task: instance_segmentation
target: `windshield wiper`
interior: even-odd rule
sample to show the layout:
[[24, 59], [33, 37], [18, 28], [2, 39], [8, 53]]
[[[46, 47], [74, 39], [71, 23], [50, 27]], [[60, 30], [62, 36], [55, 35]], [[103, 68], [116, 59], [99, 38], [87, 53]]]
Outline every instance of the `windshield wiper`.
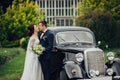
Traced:
[[65, 38], [64, 40], [63, 38], [59, 36], [60, 39], [64, 42], [65, 42]]
[[78, 37], [77, 36], [73, 34], [73, 35], [75, 38], [76, 39], [79, 41], [80, 41]]

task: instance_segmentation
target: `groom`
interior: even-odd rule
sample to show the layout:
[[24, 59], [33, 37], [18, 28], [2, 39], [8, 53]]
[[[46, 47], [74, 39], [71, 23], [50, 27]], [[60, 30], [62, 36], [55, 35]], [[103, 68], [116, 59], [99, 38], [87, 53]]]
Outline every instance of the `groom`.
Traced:
[[40, 57], [38, 58], [41, 64], [42, 69], [44, 76], [44, 80], [50, 80], [50, 63], [51, 51], [53, 47], [54, 36], [53, 35], [50, 31], [50, 30], [47, 29], [47, 22], [45, 21], [41, 21], [39, 24], [40, 33], [38, 35], [40, 42], [40, 43], [44, 48], [45, 46], [45, 50], [44, 50], [42, 55], [38, 56]]

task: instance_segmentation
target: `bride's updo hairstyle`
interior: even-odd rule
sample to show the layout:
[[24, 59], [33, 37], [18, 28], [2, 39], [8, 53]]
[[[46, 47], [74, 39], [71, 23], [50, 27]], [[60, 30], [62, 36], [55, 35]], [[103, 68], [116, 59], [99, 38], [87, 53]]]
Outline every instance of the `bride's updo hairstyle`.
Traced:
[[28, 28], [28, 32], [27, 32], [29, 36], [33, 36], [32, 35], [34, 32], [34, 25], [32, 24], [33, 25], [29, 25]]

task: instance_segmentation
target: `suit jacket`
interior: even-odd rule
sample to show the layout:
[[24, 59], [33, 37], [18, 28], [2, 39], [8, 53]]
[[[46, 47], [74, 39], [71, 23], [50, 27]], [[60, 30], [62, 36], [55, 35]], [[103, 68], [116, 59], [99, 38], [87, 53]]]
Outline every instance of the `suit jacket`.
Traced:
[[47, 30], [42, 37], [41, 39], [40, 37], [42, 33], [41, 31], [38, 35], [40, 42], [40, 43], [44, 48], [45, 46], [45, 50], [44, 50], [42, 55], [40, 55], [41, 60], [44, 59], [48, 60], [49, 59], [51, 55], [51, 51], [53, 47], [54, 39], [54, 37], [53, 33], [49, 30]]

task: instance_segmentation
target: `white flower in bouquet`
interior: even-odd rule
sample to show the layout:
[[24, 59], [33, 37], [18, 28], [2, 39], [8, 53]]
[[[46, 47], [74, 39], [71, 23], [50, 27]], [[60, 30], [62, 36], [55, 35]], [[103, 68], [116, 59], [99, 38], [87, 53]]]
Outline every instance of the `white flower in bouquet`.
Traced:
[[34, 50], [35, 54], [41, 55], [45, 48], [41, 45], [40, 44], [35, 47], [33, 47], [33, 52]]

